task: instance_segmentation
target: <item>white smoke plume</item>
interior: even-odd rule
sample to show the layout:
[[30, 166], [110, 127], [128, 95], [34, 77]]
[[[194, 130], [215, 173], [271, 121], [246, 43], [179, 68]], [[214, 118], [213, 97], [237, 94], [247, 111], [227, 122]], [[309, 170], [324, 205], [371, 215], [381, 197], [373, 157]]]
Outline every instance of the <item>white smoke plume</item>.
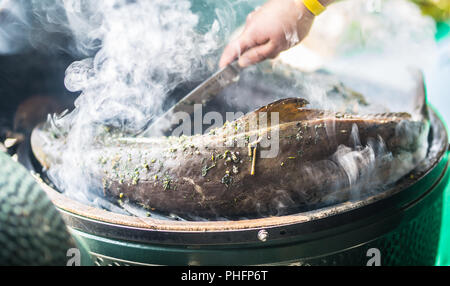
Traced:
[[[74, 40], [73, 45], [64, 46], [60, 44], [56, 48], [82, 55], [85, 59], [73, 63], [66, 71], [65, 85], [69, 91], [81, 93], [75, 103], [75, 111], [55, 123], [67, 131], [67, 147], [60, 159], [61, 164], [52, 167], [48, 173], [53, 182], [70, 196], [83, 200], [92, 196], [92, 190], [102, 189], [89, 179], [92, 170], [97, 164], [93, 158], [85, 158], [95, 146], [96, 137], [103, 132], [105, 128], [113, 128], [127, 134], [136, 134], [146, 126], [150, 120], [161, 113], [170, 93], [181, 84], [188, 82], [197, 82], [203, 80], [217, 68], [219, 53], [226, 41], [225, 35], [230, 34], [240, 23], [238, 14], [248, 10], [252, 1], [241, 1], [217, 3], [213, 1], [193, 1], [181, 0], [173, 1], [117, 0], [109, 1], [65, 0], [41, 1], [35, 0], [31, 5], [38, 26], [44, 27], [29, 40], [34, 47], [39, 47], [46, 36], [58, 34], [70, 35]], [[204, 9], [210, 10], [211, 14], [205, 16]]]

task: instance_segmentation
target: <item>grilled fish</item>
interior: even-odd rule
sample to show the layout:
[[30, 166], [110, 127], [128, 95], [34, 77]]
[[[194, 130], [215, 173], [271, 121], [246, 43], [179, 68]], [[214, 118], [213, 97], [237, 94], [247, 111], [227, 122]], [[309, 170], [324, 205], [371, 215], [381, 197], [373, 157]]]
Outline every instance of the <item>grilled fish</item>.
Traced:
[[[426, 140], [429, 127], [426, 118], [415, 121], [409, 113], [391, 113], [363, 116], [344, 114], [306, 108], [307, 101], [299, 98], [290, 98], [275, 102], [206, 134], [193, 136], [146, 138], [112, 138], [101, 140], [85, 158], [95, 158], [98, 167], [90, 169], [92, 177], [102, 186], [105, 195], [137, 203], [145, 208], [186, 217], [217, 218], [247, 218], [286, 214], [308, 210], [326, 204], [332, 197], [339, 202], [352, 198], [352, 189], [363, 179], [366, 186], [375, 177], [378, 182], [389, 183], [400, 168], [390, 159], [407, 154], [419, 154], [413, 158], [418, 161], [423, 155], [423, 145]], [[56, 140], [63, 147], [65, 138], [53, 138], [49, 128], [45, 126], [34, 130], [32, 137], [33, 152], [44, 167], [49, 168], [58, 163], [58, 152], [64, 152], [64, 147], [55, 150], [52, 146]], [[263, 152], [274, 146], [262, 146], [274, 138], [278, 138], [274, 156], [262, 156]], [[356, 154], [348, 167], [348, 154]], [[255, 121], [258, 128], [250, 128]]]

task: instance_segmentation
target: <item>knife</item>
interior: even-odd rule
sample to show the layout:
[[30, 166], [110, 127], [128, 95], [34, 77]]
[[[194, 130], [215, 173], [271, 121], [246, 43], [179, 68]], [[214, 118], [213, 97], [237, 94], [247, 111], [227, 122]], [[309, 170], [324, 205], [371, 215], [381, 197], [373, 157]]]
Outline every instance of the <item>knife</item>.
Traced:
[[171, 120], [175, 113], [180, 112], [185, 112], [191, 115], [194, 113], [194, 105], [199, 104], [205, 105], [220, 93], [223, 89], [239, 80], [239, 75], [242, 69], [239, 65], [237, 60], [220, 70], [203, 82], [166, 112], [151, 123], [141, 136], [151, 136], [157, 132], [159, 134], [165, 134], [171, 131], [175, 126], [171, 124]]

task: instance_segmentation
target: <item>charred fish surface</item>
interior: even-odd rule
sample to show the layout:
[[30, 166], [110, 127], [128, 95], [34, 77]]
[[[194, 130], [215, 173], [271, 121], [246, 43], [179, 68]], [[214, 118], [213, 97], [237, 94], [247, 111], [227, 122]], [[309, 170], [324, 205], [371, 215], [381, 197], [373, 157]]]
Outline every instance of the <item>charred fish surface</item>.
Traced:
[[[97, 159], [97, 168], [88, 169], [93, 178], [102, 185], [105, 195], [137, 203], [146, 208], [187, 217], [216, 218], [236, 218], [281, 215], [308, 210], [326, 204], [332, 197], [335, 202], [341, 202], [352, 198], [354, 188], [361, 184], [372, 187], [371, 181], [387, 183], [397, 180], [405, 154], [415, 154], [407, 158], [417, 161], [424, 157], [424, 148], [429, 128], [427, 119], [415, 120], [407, 113], [395, 113], [361, 116], [337, 113], [307, 108], [305, 99], [290, 98], [278, 101], [203, 135], [175, 137], [145, 138], [102, 138], [86, 157]], [[58, 152], [64, 152], [64, 137], [53, 136], [47, 127], [35, 129], [32, 138], [33, 151], [42, 165], [48, 168], [58, 163]], [[263, 152], [275, 146], [263, 146], [265, 142], [277, 142], [275, 156], [262, 156]], [[396, 161], [391, 158], [403, 157]]]

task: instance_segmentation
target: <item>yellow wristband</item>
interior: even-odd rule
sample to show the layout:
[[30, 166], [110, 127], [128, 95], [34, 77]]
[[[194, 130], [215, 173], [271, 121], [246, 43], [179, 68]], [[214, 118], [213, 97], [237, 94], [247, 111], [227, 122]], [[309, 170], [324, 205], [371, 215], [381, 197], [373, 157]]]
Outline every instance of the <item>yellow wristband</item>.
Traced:
[[325, 12], [326, 7], [321, 4], [318, 0], [295, 0], [296, 3], [302, 1], [305, 6], [310, 12], [316, 16], [320, 15], [324, 10]]

